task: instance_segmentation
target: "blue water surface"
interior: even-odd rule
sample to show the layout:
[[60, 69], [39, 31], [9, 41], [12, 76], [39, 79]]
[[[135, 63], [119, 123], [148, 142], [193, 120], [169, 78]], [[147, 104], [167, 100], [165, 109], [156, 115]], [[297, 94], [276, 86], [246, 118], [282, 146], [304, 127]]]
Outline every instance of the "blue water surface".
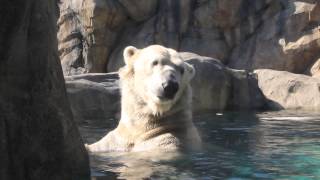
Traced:
[[[314, 179], [320, 179], [320, 113], [313, 112], [293, 111], [281, 111], [277, 112], [266, 112], [262, 113], [246, 112], [205, 112], [194, 115], [194, 121], [200, 133], [205, 146], [202, 151], [196, 152], [183, 153], [178, 156], [167, 154], [168, 159], [146, 158], [137, 153], [103, 153], [90, 155], [92, 179], [96, 180], [117, 179], [201, 179], [205, 180], [218, 179], [238, 180], [257, 179], [309, 180]], [[117, 125], [117, 120], [113, 119], [106, 120], [88, 120], [80, 124], [80, 131], [86, 142], [91, 143], [96, 141]]]

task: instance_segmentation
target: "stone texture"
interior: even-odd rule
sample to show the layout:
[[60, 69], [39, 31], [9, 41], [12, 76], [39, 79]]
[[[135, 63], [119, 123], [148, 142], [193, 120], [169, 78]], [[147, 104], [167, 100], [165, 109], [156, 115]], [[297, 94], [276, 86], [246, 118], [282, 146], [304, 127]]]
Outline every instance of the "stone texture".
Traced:
[[132, 19], [138, 22], [145, 20], [150, 17], [156, 12], [156, 8], [158, 4], [158, 0], [119, 0], [120, 4], [124, 7], [127, 15]]
[[208, 57], [203, 57], [192, 53], [184, 52], [180, 53], [181, 57], [187, 62], [191, 64], [195, 67], [196, 71], [196, 75], [191, 82], [191, 84], [193, 91], [193, 107], [194, 111], [209, 110], [221, 110], [226, 108], [228, 104], [229, 96], [231, 89], [230, 78], [228, 73], [226, 69], [223, 64], [219, 61]]
[[24, 180], [41, 180], [45, 179], [50, 180], [80, 180], [89, 179], [89, 166], [87, 153], [84, 147], [77, 128], [74, 122], [66, 94], [61, 67], [58, 56], [57, 48], [56, 29], [56, 22], [57, 2], [53, 0], [45, 1], [40, 1], [7, 0], [1, 1], [0, 10], [0, 91], [0, 112], [1, 116], [0, 127], [0, 179], [7, 180], [15, 179]]
[[141, 48], [153, 44], [159, 44], [182, 51], [192, 52], [217, 59], [233, 68], [251, 70], [259, 68], [268, 68], [299, 73], [305, 73], [310, 66], [320, 57], [320, 48], [319, 44], [320, 34], [319, 28], [320, 20], [320, 3], [316, 0], [211, 0], [145, 0], [141, 1], [133, 0], [83, 0], [63, 1], [61, 5], [61, 14], [59, 24], [59, 49], [65, 75], [80, 74], [90, 72], [113, 72], [123, 65], [122, 56], [122, 50], [130, 44]]
[[296, 73], [304, 73], [310, 65], [316, 61], [319, 57], [320, 43], [320, 34], [319, 27], [320, 19], [319, 2], [315, 1], [271, 1], [262, 15], [263, 19], [255, 31], [250, 37], [243, 40], [233, 51], [228, 64], [230, 67], [242, 69], [247, 69], [251, 70], [261, 68], [266, 68], [289, 71]]
[[270, 70], [264, 69], [255, 70], [256, 75], [257, 74], [259, 86], [266, 98], [270, 100], [268, 104], [271, 108], [278, 110], [279, 109], [295, 109], [316, 110], [320, 110], [320, 79], [304, 75], [290, 73], [290, 72]]
[[265, 108], [265, 100], [259, 88], [255, 75], [246, 71], [235, 70], [226, 67], [218, 60], [212, 58], [200, 56], [193, 53], [184, 52], [180, 54], [183, 59], [194, 66], [196, 70], [196, 75], [192, 81], [193, 93], [193, 108], [195, 112], [206, 110], [256, 110]]
[[79, 121], [85, 119], [103, 119], [114, 118], [120, 108], [120, 97], [119, 82], [119, 78], [117, 73], [99, 74], [94, 74], [91, 73], [87, 74], [70, 76], [66, 76], [65, 78], [68, 96], [70, 101], [72, 111], [75, 119]]
[[228, 102], [228, 105], [227, 110], [264, 110], [268, 109], [267, 102], [266, 104], [267, 100], [265, 97], [262, 93], [258, 85], [258, 83], [256, 75], [251, 72], [250, 72], [243, 70], [237, 70], [228, 68], [228, 72], [230, 77], [230, 84], [232, 85], [230, 95], [229, 93], [230, 99]]
[[[191, 83], [193, 90], [193, 112], [199, 112], [209, 110], [214, 110], [218, 111], [225, 110], [260, 110], [265, 108], [266, 100], [258, 87], [258, 84], [255, 75], [246, 71], [235, 70], [227, 68], [219, 61], [212, 58], [200, 56], [196, 54], [187, 52], [179, 53], [183, 59], [194, 66], [196, 70], [196, 74]], [[68, 95], [74, 115], [80, 122], [81, 120], [96, 119], [119, 118], [120, 104], [120, 99], [118, 77], [116, 73], [89, 74], [68, 76], [65, 77]]]
[[307, 72], [307, 74], [308, 74], [314, 77], [320, 77], [320, 59], [318, 59], [311, 67]]
[[59, 53], [62, 64], [64, 75], [79, 74], [95, 72], [97, 73], [105, 71], [106, 63], [112, 46], [116, 41], [118, 35], [118, 31], [120, 31], [126, 21], [127, 17], [122, 5], [118, 1], [106, 0], [70, 0], [72, 1], [63, 0], [60, 6], [60, 17], [58, 21], [58, 25], [59, 29], [58, 33], [59, 47]]

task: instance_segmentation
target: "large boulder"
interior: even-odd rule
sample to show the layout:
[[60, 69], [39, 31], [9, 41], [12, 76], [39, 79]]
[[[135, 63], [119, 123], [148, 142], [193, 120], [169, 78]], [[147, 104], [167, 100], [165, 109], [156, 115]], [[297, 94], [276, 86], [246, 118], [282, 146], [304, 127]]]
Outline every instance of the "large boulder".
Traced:
[[184, 52], [180, 53], [181, 57], [187, 62], [193, 65], [196, 71], [196, 76], [192, 79], [191, 84], [193, 91], [193, 107], [194, 111], [209, 110], [221, 110], [226, 108], [228, 104], [229, 96], [231, 88], [230, 78], [226, 68], [224, 66], [219, 60], [213, 59], [208, 57], [204, 57], [197, 55], [193, 53]]
[[196, 112], [206, 110], [256, 110], [265, 108], [265, 100], [258, 86], [255, 75], [249, 72], [242, 70], [237, 70], [228, 68], [222, 64], [219, 60], [208, 57], [200, 56], [196, 54], [187, 52], [179, 53], [183, 59], [194, 66], [196, 70], [196, 75], [192, 81], [193, 93], [193, 110]]
[[56, 21], [57, 3], [55, 0], [41, 1], [5, 0], [0, 2], [0, 19], [1, 23], [0, 34], [0, 110], [1, 117], [0, 126], [0, 179], [5, 180], [74, 180], [84, 180], [90, 178], [88, 156], [79, 133], [76, 125], [73, 121], [72, 115], [65, 91], [65, 87], [57, 50], [56, 27]]
[[[200, 56], [196, 54], [187, 52], [179, 53], [183, 59], [194, 66], [196, 70], [196, 74], [191, 83], [193, 90], [193, 110], [195, 113], [208, 110], [222, 111], [223, 110], [256, 110], [265, 108], [265, 99], [259, 88], [255, 75], [246, 71], [235, 70], [227, 68], [218, 60], [212, 58]], [[120, 105], [120, 88], [117, 73], [95, 74], [89, 74], [68, 76], [65, 77], [68, 95], [74, 116], [79, 120], [88, 119], [102, 119], [119, 117]]]
[[253, 71], [257, 74], [259, 86], [265, 97], [269, 100], [268, 105], [270, 107], [277, 110], [282, 109], [295, 109], [316, 110], [320, 110], [320, 79], [304, 75], [290, 73], [290, 72], [270, 70], [266, 69], [261, 69]]

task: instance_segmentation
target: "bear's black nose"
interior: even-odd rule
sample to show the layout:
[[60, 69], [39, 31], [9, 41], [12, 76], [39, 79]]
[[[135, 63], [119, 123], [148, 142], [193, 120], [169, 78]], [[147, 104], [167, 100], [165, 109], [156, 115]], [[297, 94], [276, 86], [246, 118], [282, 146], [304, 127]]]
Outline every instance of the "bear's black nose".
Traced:
[[167, 82], [162, 85], [164, 89], [164, 97], [169, 99], [173, 99], [179, 88], [179, 84], [177, 82], [173, 81], [172, 82], [171, 80]]

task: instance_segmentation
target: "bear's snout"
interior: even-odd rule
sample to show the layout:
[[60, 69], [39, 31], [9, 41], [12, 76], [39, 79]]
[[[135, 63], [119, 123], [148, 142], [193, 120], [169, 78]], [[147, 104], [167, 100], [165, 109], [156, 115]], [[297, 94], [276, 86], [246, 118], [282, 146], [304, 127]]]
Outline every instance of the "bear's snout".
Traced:
[[169, 80], [169, 81], [162, 84], [164, 95], [163, 93], [164, 98], [169, 99], [173, 99], [179, 88], [179, 84], [175, 81]]

